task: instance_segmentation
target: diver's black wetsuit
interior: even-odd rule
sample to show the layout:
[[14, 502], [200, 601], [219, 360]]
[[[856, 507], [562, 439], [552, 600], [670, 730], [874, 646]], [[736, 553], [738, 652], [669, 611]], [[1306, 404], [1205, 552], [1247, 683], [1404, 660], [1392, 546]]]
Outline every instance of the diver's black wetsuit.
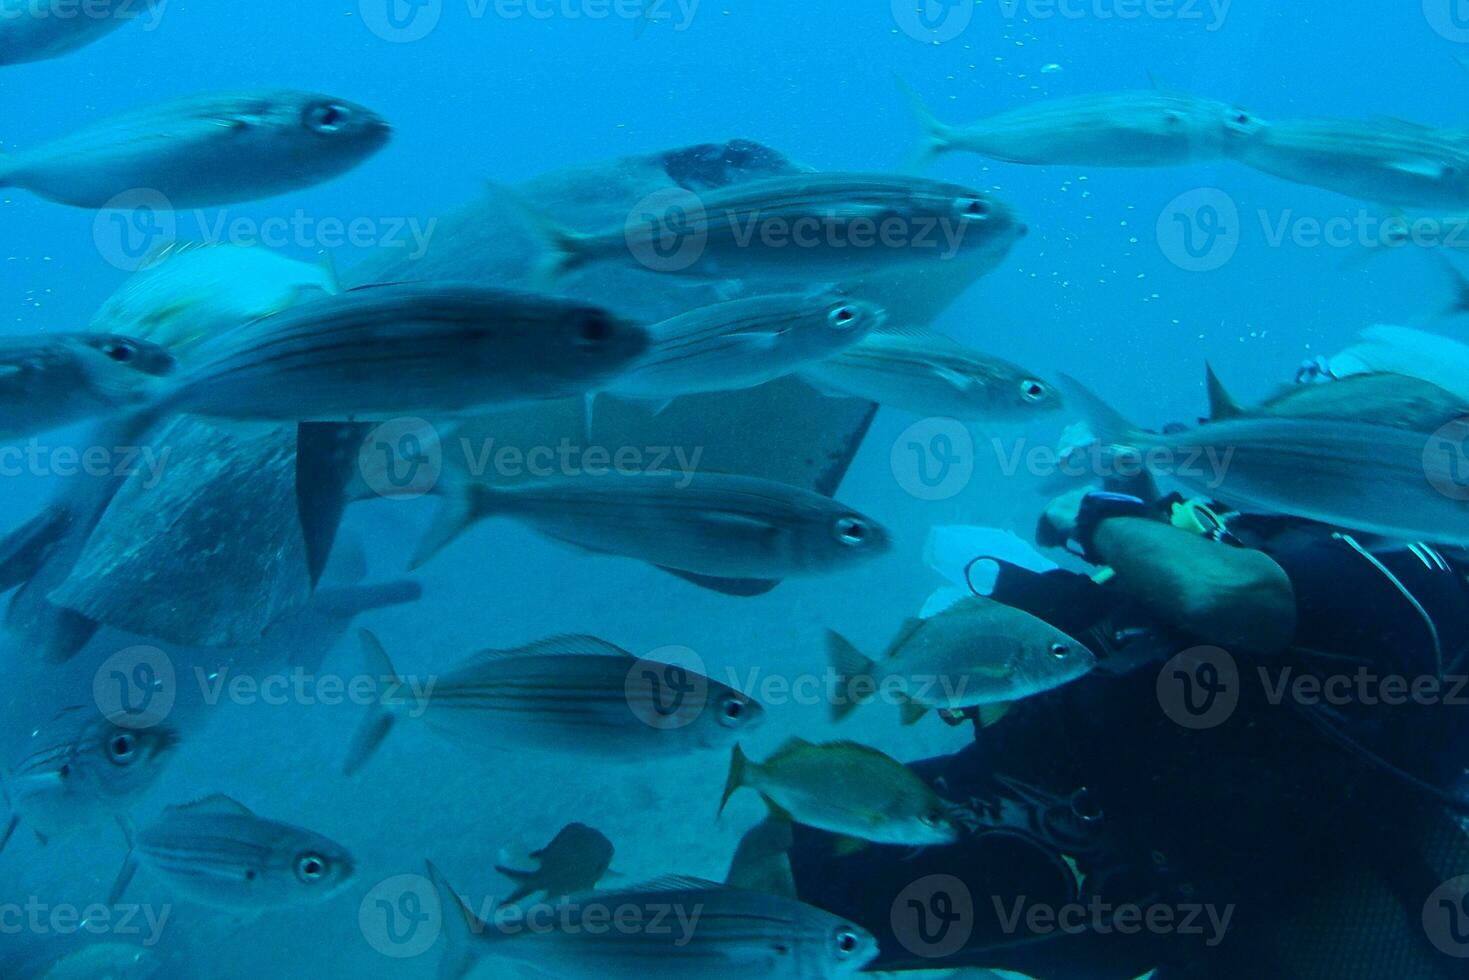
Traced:
[[[1099, 670], [1079, 682], [1022, 703], [962, 752], [915, 767], [960, 809], [969, 836], [956, 845], [915, 850], [882, 846], [839, 858], [825, 834], [799, 827], [791, 862], [802, 899], [860, 921], [878, 936], [884, 954], [874, 970], [967, 965], [1014, 970], [1050, 980], [1133, 978], [1157, 966], [1159, 978], [1469, 977], [1469, 951], [1469, 905], [1435, 901], [1433, 933], [1425, 926], [1424, 905], [1444, 881], [1469, 873], [1469, 842], [1442, 801], [1389, 770], [1388, 763], [1435, 787], [1453, 786], [1464, 764], [1451, 732], [1461, 732], [1469, 694], [1445, 683], [1437, 698], [1459, 704], [1384, 706], [1352, 702], [1304, 707], [1305, 697], [1279, 694], [1282, 679], [1370, 674], [1367, 690], [1388, 692], [1371, 677], [1461, 675], [1469, 630], [1469, 592], [1463, 572], [1431, 549], [1364, 555], [1340, 537], [1292, 531], [1259, 544], [1288, 572], [1299, 599], [1298, 650], [1269, 659], [1209, 654], [1168, 662], [1193, 642], [1155, 629], [1116, 650], [1117, 634], [1148, 619], [1084, 577], [1065, 572], [1002, 576], [995, 598], [1042, 616], [1108, 652]], [[1124, 902], [1156, 917], [1152, 929], [1115, 918]], [[1050, 920], [1048, 909], [1067, 917], [1064, 929]]]

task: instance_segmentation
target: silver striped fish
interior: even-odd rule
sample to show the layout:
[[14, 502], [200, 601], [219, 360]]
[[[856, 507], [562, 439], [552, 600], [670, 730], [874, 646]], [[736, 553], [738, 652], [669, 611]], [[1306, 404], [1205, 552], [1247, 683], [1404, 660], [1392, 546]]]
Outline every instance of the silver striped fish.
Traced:
[[179, 411], [226, 419], [273, 421], [341, 421], [354, 418], [416, 414], [443, 416], [581, 394], [603, 384], [645, 352], [648, 340], [645, 329], [586, 303], [486, 287], [448, 283], [401, 283], [359, 288], [299, 305], [221, 337], [197, 352], [188, 374], [150, 411], [156, 415]]
[[677, 980], [722, 980], [739, 975], [813, 980], [854, 975], [879, 955], [877, 940], [864, 928], [791, 898], [733, 888], [694, 878], [668, 877], [629, 890], [590, 893], [570, 897], [554, 905], [550, 928], [527, 928], [526, 922], [513, 919], [483, 923], [466, 907], [436, 867], [429, 862], [427, 872], [437, 891], [447, 943], [438, 974], [440, 980], [458, 980], [484, 959], [529, 965], [541, 973], [560, 978], [600, 977], [609, 980], [646, 980], [649, 976]]
[[12, 439], [37, 434], [109, 414], [121, 408], [139, 405], [156, 396], [162, 384], [159, 379], [173, 372], [176, 359], [164, 348], [150, 342], [116, 334], [47, 334], [0, 338], [0, 439]]
[[762, 295], [701, 308], [648, 327], [653, 341], [648, 352], [607, 390], [610, 394], [639, 400], [666, 401], [683, 395], [753, 388], [791, 373], [804, 365], [830, 357], [862, 340], [886, 321], [886, 312], [872, 304], [845, 298], [835, 292]]
[[347, 172], [387, 145], [392, 130], [382, 118], [363, 106], [317, 93], [290, 91], [205, 94], [124, 113], [27, 151], [0, 157], [0, 187], [20, 187], [57, 203], [92, 209], [107, 207], [122, 195], [136, 195], [135, 207], [149, 204], [161, 209], [200, 208], [260, 199], [311, 186]]
[[79, 706], [62, 710], [51, 724], [34, 732], [25, 758], [0, 780], [11, 813], [0, 839], [2, 851], [23, 819], [43, 840], [53, 835], [88, 829], [121, 814], [157, 781], [179, 740], [174, 728], [160, 724], [145, 728], [130, 728]]
[[192, 803], [169, 807], [155, 823], [139, 832], [124, 822], [130, 849], [108, 901], [115, 906], [141, 865], [162, 877], [181, 894], [208, 906], [241, 911], [255, 911], [323, 902], [342, 890], [355, 876], [355, 862], [345, 848], [314, 832], [262, 818], [228, 796], [215, 795]]
[[763, 707], [745, 695], [682, 665], [638, 658], [613, 644], [590, 636], [557, 636], [513, 650], [491, 650], [477, 654], [421, 691], [402, 681], [376, 635], [362, 629], [367, 675], [384, 679], [386, 695], [370, 709], [352, 743], [344, 769], [349, 776], [362, 768], [401, 717], [421, 718], [436, 734], [472, 753], [518, 748], [636, 763], [652, 758], [725, 747], [763, 722]]
[[475, 523], [495, 515], [522, 521], [545, 535], [588, 552], [634, 558], [666, 569], [724, 579], [772, 579], [829, 573], [881, 556], [890, 549], [890, 536], [880, 524], [837, 501], [805, 489], [751, 477], [701, 473], [609, 472], [499, 487], [470, 482], [449, 495], [413, 562], [420, 567]]
[[919, 415], [954, 418], [963, 421], [1024, 421], [1061, 408], [1061, 397], [1054, 387], [1031, 371], [1003, 359], [969, 348], [950, 338], [928, 331], [877, 331], [825, 361], [801, 369], [800, 376], [821, 391], [841, 397], [857, 397]]
[[655, 272], [706, 278], [765, 278], [791, 282], [839, 281], [906, 263], [935, 263], [1021, 237], [1027, 230], [1005, 204], [972, 188], [917, 177], [844, 173], [816, 173], [754, 181], [696, 195], [687, 191], [670, 191], [652, 198], [622, 224], [592, 232], [575, 231], [522, 207], [547, 249], [540, 274], [548, 281], [593, 262], [612, 261], [637, 265]]

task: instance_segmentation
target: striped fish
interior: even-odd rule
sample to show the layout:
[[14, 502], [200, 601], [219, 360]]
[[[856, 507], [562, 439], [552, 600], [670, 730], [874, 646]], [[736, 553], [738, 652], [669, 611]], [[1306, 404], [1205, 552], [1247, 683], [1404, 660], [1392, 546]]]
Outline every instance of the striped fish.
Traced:
[[1462, 134], [1394, 119], [1343, 120], [1309, 119], [1272, 123], [1231, 146], [1231, 156], [1255, 169], [1293, 182], [1318, 187], [1371, 203], [1411, 208], [1461, 210], [1469, 206], [1469, 143]]
[[972, 188], [915, 177], [831, 172], [769, 178], [698, 194], [674, 191], [613, 227], [586, 233], [563, 227], [543, 215], [526, 212], [547, 250], [540, 275], [549, 281], [593, 262], [616, 261], [663, 273], [715, 279], [765, 278], [792, 282], [837, 281], [907, 263], [934, 263], [1021, 237], [1027, 230], [1005, 204]]
[[351, 855], [341, 846], [311, 831], [258, 817], [244, 805], [224, 795], [215, 795], [192, 803], [169, 807], [155, 823], [139, 832], [124, 822], [131, 848], [112, 890], [109, 904], [116, 905], [141, 864], [163, 878], [181, 894], [208, 906], [246, 912], [305, 905], [328, 900], [354, 879], [355, 865]]
[[833, 292], [817, 293], [770, 294], [707, 306], [651, 326], [652, 346], [630, 371], [618, 378], [607, 392], [626, 398], [665, 402], [682, 395], [753, 388], [784, 376], [809, 363], [830, 357], [858, 342], [885, 322], [886, 312], [872, 304], [845, 298]]
[[633, 558], [667, 569], [723, 579], [772, 579], [834, 572], [888, 552], [890, 537], [880, 524], [834, 500], [808, 490], [757, 478], [705, 473], [611, 472], [597, 476], [585, 475], [500, 487], [471, 482], [451, 493], [415, 557], [415, 568], [422, 565], [475, 523], [494, 515], [523, 521], [547, 536], [589, 552]]
[[925, 416], [954, 418], [963, 421], [1024, 421], [1061, 408], [1061, 398], [1054, 387], [1023, 367], [967, 347], [933, 331], [877, 331], [825, 361], [803, 368], [799, 375], [817, 389], [836, 396], [862, 398], [892, 408]]
[[176, 361], [167, 349], [147, 341], [112, 333], [89, 334], [46, 334], [0, 338], [0, 439], [13, 439], [37, 434], [106, 415], [127, 407], [140, 405], [157, 395], [162, 378], [174, 372]]
[[763, 721], [763, 707], [736, 690], [679, 665], [638, 658], [611, 643], [589, 636], [554, 637], [512, 650], [480, 652], [434, 682], [427, 691], [412, 690], [400, 678], [376, 635], [362, 630], [367, 675], [385, 679], [385, 696], [369, 711], [352, 744], [344, 769], [353, 775], [367, 762], [400, 717], [420, 717], [436, 734], [474, 754], [516, 748], [637, 763], [648, 758], [723, 748]]
[[179, 385], [150, 410], [157, 414], [179, 411], [219, 418], [270, 421], [342, 421], [350, 418], [415, 414], [441, 416], [581, 394], [604, 383], [645, 351], [648, 338], [643, 328], [584, 303], [505, 290], [452, 283], [402, 283], [360, 288], [290, 308], [239, 333], [227, 333], [199, 351]]
[[0, 840], [1, 851], [24, 819], [43, 841], [52, 835], [86, 829], [121, 814], [157, 781], [179, 740], [175, 730], [161, 723], [145, 728], [128, 728], [85, 708], [73, 707], [61, 711], [51, 724], [33, 734], [27, 756], [0, 781], [11, 812]]
[[864, 928], [796, 900], [691, 878], [669, 877], [628, 890], [572, 896], [555, 905], [547, 928], [531, 928], [516, 919], [482, 923], [465, 905], [431, 862], [427, 872], [437, 891], [447, 944], [438, 972], [439, 980], [456, 980], [468, 974], [482, 958], [528, 965], [540, 973], [559, 978], [599, 977], [608, 980], [646, 980], [649, 976], [677, 980], [719, 980], [739, 976], [816, 980], [854, 975], [879, 954], [876, 939]]

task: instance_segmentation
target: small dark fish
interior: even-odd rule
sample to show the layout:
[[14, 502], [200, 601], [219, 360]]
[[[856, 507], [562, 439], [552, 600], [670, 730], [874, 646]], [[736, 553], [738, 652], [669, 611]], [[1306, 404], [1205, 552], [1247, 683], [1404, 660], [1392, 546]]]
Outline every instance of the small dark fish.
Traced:
[[0, 439], [13, 439], [37, 434], [140, 405], [159, 393], [160, 379], [174, 372], [176, 360], [166, 349], [150, 342], [118, 334], [46, 334], [0, 338]]
[[502, 866], [495, 867], [498, 872], [516, 882], [517, 886], [505, 902], [511, 905], [533, 894], [542, 893], [549, 899], [591, 891], [609, 870], [614, 856], [614, 848], [610, 840], [597, 830], [580, 823], [572, 823], [563, 828], [546, 847], [529, 854], [539, 865], [535, 871], [524, 871]]
[[21, 187], [55, 202], [85, 208], [104, 208], [129, 191], [139, 194], [138, 204], [147, 203], [147, 195], [162, 195], [157, 207], [200, 208], [260, 199], [315, 185], [351, 170], [388, 144], [392, 130], [382, 118], [363, 106], [313, 92], [273, 91], [196, 96], [119, 115], [28, 151], [0, 157], [0, 187]]

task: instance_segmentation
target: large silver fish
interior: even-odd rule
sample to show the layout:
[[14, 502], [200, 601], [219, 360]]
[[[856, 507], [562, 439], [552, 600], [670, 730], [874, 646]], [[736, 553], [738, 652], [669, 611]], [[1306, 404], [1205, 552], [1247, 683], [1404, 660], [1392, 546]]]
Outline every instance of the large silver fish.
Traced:
[[162, 378], [174, 372], [176, 360], [166, 349], [147, 341], [116, 334], [44, 334], [0, 338], [0, 439], [13, 439], [37, 434], [112, 413], [157, 396]]
[[1325, 384], [1298, 384], [1289, 386], [1259, 405], [1247, 408], [1238, 405], [1210, 368], [1206, 379], [1209, 393], [1211, 422], [1250, 417], [1313, 418], [1384, 425], [1416, 432], [1431, 432], [1456, 420], [1469, 418], [1469, 402], [1427, 381], [1401, 374], [1381, 373], [1350, 375]]
[[426, 562], [473, 525], [494, 515], [519, 520], [552, 538], [593, 553], [633, 558], [664, 568], [715, 578], [764, 580], [830, 573], [885, 554], [891, 545], [887, 531], [875, 521], [830, 498], [800, 488], [751, 477], [707, 473], [612, 472], [496, 487], [472, 481], [450, 497], [415, 557], [415, 567]]
[[1263, 123], [1249, 112], [1223, 102], [1161, 91], [1134, 91], [1054, 99], [999, 113], [968, 125], [949, 125], [938, 120], [912, 91], [903, 87], [925, 130], [924, 156], [932, 157], [955, 151], [967, 151], [1005, 162], [1042, 165], [1051, 164], [1116, 167], [1145, 167], [1173, 165], [1223, 157], [1229, 144], [1256, 131]]
[[761, 723], [764, 709], [746, 695], [683, 666], [638, 658], [611, 643], [589, 636], [558, 636], [514, 650], [482, 652], [432, 682], [430, 687], [401, 680], [376, 635], [362, 630], [367, 674], [388, 680], [395, 693], [370, 709], [350, 748], [344, 771], [352, 775], [366, 763], [400, 717], [421, 718], [437, 734], [471, 752], [501, 752], [520, 748], [635, 763], [655, 755], [675, 755], [725, 746]]
[[343, 847], [313, 832], [260, 817], [228, 796], [216, 795], [192, 803], [168, 808], [154, 823], [138, 832], [128, 825], [130, 851], [114, 885], [108, 904], [117, 904], [139, 867], [144, 866], [163, 878], [182, 895], [212, 907], [247, 912], [320, 903], [340, 892], [354, 878], [354, 860]]
[[127, 23], [146, 16], [155, 24], [167, 0], [89, 0], [71, 5], [33, 0], [0, 0], [0, 66], [37, 62], [58, 57], [86, 47]]
[[33, 734], [24, 759], [0, 779], [11, 813], [0, 837], [2, 850], [23, 820], [43, 839], [103, 824], [124, 813], [159, 777], [179, 740], [173, 728], [161, 724], [143, 728], [128, 728], [83, 707], [65, 709], [49, 724]]
[[939, 265], [994, 246], [995, 241], [1012, 242], [1027, 232], [1009, 208], [991, 196], [967, 187], [915, 177], [837, 172], [766, 179], [697, 195], [691, 193], [653, 201], [612, 227], [592, 232], [574, 231], [531, 211], [527, 214], [540, 233], [546, 253], [541, 277], [553, 280], [570, 271], [599, 261], [634, 264], [654, 272], [703, 278], [762, 278], [780, 281], [841, 281], [898, 265], [917, 264]]
[[1232, 157], [1260, 171], [1301, 184], [1323, 188], [1367, 202], [1401, 207], [1461, 211], [1469, 206], [1469, 144], [1461, 134], [1394, 119], [1338, 120], [1334, 119], [1307, 119], [1272, 123], [1231, 144]]
[[796, 900], [689, 878], [665, 878], [631, 889], [572, 896], [557, 905], [552, 928], [525, 929], [525, 923], [480, 922], [464, 905], [434, 864], [428, 863], [428, 873], [438, 894], [446, 944], [438, 975], [443, 980], [459, 980], [484, 959], [525, 965], [550, 977], [574, 980], [591, 976], [613, 980], [646, 980], [649, 976], [677, 980], [721, 980], [740, 975], [815, 980], [853, 975], [878, 956], [877, 940], [864, 928]]
[[929, 331], [879, 331], [824, 361], [804, 367], [799, 375], [819, 390], [837, 396], [863, 398], [888, 407], [927, 416], [954, 418], [963, 421], [1024, 421], [1061, 408], [1061, 398], [1053, 386], [1021, 366], [965, 346], [952, 339]]
[[141, 192], [133, 205], [151, 203], [160, 208], [200, 208], [265, 198], [320, 183], [349, 171], [388, 144], [391, 127], [370, 109], [326, 95], [285, 90], [196, 96], [119, 115], [30, 150], [0, 158], [0, 187], [21, 187], [55, 202], [85, 208], [102, 208], [128, 192]]

